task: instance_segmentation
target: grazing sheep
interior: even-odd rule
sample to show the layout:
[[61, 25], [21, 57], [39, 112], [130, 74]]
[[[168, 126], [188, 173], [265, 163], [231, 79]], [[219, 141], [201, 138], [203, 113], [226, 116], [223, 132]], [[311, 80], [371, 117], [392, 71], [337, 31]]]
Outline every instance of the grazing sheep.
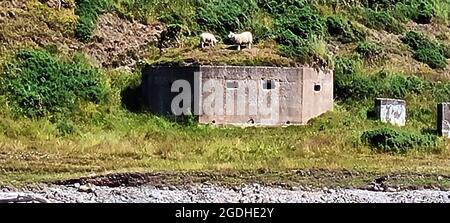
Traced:
[[251, 49], [251, 46], [253, 42], [253, 37], [252, 33], [249, 32], [245, 32], [238, 34], [231, 32], [230, 33], [228, 36], [228, 38], [229, 38], [235, 42], [238, 46], [238, 51], [242, 50], [241, 49], [241, 45], [248, 44], [248, 48]]
[[205, 46], [205, 44], [207, 44], [211, 46], [213, 46], [218, 43], [218, 41], [214, 35], [210, 33], [202, 33], [200, 37], [201, 37], [201, 46], [202, 50]]

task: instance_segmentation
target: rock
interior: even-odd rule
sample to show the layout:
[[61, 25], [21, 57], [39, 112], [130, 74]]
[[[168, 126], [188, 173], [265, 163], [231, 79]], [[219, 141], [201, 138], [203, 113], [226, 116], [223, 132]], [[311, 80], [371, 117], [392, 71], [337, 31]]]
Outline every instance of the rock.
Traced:
[[78, 189], [79, 192], [82, 192], [91, 193], [95, 191], [95, 185], [91, 184], [92, 183], [87, 183], [87, 184], [79, 186]]
[[159, 200], [162, 198], [161, 194], [159, 193], [154, 192], [150, 194], [149, 197]]
[[74, 186], [75, 188], [79, 188], [80, 187], [80, 183], [75, 183]]
[[172, 185], [171, 185], [167, 188], [172, 191], [177, 190], [177, 187], [176, 187]]
[[391, 187], [385, 187], [384, 190], [386, 192], [396, 192], [397, 190], [395, 188]]
[[331, 194], [337, 193], [336, 192], [336, 190], [332, 189], [329, 189], [325, 192]]
[[32, 194], [12, 193], [0, 193], [0, 203], [50, 203], [50, 201], [45, 198]]
[[438, 176], [437, 179], [438, 181], [442, 181], [444, 178], [442, 176]]

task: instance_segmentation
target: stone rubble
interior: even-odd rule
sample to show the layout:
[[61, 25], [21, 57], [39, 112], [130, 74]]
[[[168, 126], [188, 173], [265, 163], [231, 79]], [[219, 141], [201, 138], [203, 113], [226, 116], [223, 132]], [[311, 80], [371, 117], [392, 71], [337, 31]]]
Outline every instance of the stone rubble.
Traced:
[[178, 187], [170, 186], [159, 188], [152, 186], [128, 187], [112, 187], [96, 186], [93, 194], [93, 187], [87, 190], [79, 190], [83, 185], [70, 185], [64, 186], [54, 185], [50, 185], [33, 189], [10, 189], [4, 190], [0, 188], [0, 198], [4, 194], [18, 193], [24, 196], [29, 195], [29, 196], [40, 197], [50, 202], [63, 203], [230, 203], [228, 202], [237, 203], [424, 203], [450, 203], [450, 192], [438, 190], [409, 190], [397, 191], [392, 188], [385, 191], [376, 191], [356, 189], [331, 189], [327, 188], [316, 190], [303, 190], [299, 187], [295, 190], [271, 187], [255, 184], [229, 188], [207, 184], [185, 187]]

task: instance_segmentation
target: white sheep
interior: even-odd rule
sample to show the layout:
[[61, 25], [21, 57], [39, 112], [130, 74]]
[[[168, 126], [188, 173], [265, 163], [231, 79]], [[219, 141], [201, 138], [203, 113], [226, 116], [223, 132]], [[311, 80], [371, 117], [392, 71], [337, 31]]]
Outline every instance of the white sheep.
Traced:
[[251, 49], [251, 46], [253, 42], [253, 36], [251, 32], [245, 32], [238, 34], [231, 32], [230, 33], [228, 36], [228, 38], [234, 41], [238, 46], [238, 51], [242, 50], [241, 49], [241, 45], [243, 45], [248, 44], [248, 48]]
[[201, 44], [202, 50], [205, 46], [205, 44], [207, 44], [211, 46], [213, 46], [218, 43], [218, 41], [214, 35], [210, 33], [203, 33], [200, 35], [201, 39]]

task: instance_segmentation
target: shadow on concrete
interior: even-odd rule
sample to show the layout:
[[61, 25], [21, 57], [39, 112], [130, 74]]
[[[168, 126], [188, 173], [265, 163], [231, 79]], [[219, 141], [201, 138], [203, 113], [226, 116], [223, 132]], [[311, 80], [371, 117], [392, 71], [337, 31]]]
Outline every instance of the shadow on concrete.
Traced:
[[237, 45], [227, 45], [229, 46], [225, 47], [226, 50], [235, 51], [237, 51], [238, 47]]
[[135, 113], [146, 113], [154, 115], [165, 119], [166, 120], [174, 122], [184, 126], [195, 126], [198, 122], [198, 117], [196, 116], [185, 115], [179, 116], [174, 116], [158, 114], [151, 111], [151, 110], [145, 103], [145, 97], [143, 93], [143, 88], [142, 84], [136, 85], [135, 84], [127, 87], [121, 93], [121, 102], [123, 107], [129, 111]]
[[121, 92], [121, 101], [123, 106], [128, 110], [135, 113], [141, 113], [145, 112], [144, 103], [144, 99], [142, 91], [142, 85], [138, 84], [140, 85], [133, 85], [129, 86]]
[[367, 119], [372, 120], [376, 120], [378, 119], [377, 116], [375, 107], [370, 108], [368, 111], [367, 109], [366, 115]]

